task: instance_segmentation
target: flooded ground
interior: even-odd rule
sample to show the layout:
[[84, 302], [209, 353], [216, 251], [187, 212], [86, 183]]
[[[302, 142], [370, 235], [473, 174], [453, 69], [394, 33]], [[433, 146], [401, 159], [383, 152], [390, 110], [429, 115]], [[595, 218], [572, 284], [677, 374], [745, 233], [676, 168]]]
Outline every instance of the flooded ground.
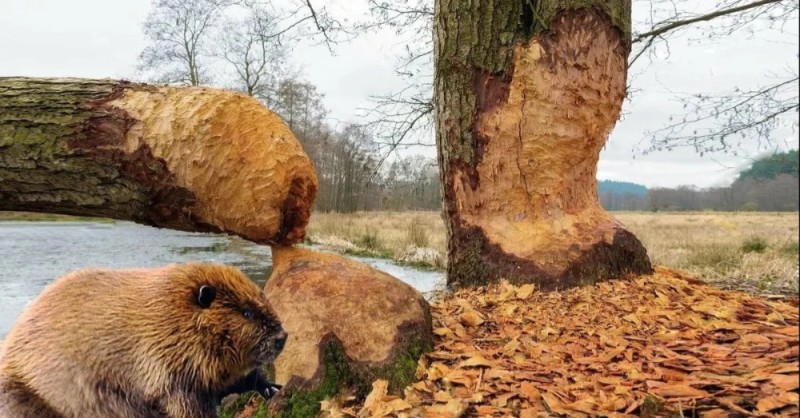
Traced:
[[[1, 341], [26, 304], [38, 295], [44, 287], [58, 277], [76, 269], [87, 267], [109, 267], [114, 268], [151, 267], [195, 261], [224, 263], [238, 267], [260, 285], [266, 281], [271, 269], [271, 249], [238, 238], [221, 235], [192, 233], [153, 228], [125, 222], [0, 222], [0, 339]], [[442, 279], [442, 273], [422, 271], [397, 265], [387, 260], [355, 258], [360, 261], [393, 275], [423, 292], [431, 291]]]

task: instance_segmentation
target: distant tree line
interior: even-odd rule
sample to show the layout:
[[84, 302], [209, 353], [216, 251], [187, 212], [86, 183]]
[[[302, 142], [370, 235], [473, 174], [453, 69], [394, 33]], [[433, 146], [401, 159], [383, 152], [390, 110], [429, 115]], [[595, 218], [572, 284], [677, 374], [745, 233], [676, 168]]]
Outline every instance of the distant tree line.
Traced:
[[602, 205], [608, 210], [634, 211], [638, 210], [657, 211], [686, 211], [707, 210], [730, 211], [798, 211], [800, 199], [798, 175], [798, 153], [796, 150], [759, 159], [748, 169], [740, 173], [736, 181], [730, 186], [701, 189], [691, 186], [682, 186], [675, 188], [656, 188], [647, 190], [642, 186], [638, 189], [616, 182], [600, 182], [599, 193]]

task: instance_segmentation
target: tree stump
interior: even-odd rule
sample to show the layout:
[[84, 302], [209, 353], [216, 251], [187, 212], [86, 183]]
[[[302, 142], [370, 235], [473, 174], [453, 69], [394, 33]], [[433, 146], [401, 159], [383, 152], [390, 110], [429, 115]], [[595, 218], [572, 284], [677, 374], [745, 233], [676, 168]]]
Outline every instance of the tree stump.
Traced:
[[253, 98], [233, 92], [199, 87], [168, 87], [107, 80], [15, 78], [0, 78], [0, 210], [47, 212], [74, 215], [108, 217], [181, 230], [231, 233], [256, 242], [289, 244], [302, 241], [317, 187], [317, 178], [312, 164], [300, 145], [283, 121]]
[[413, 380], [419, 357], [432, 346], [430, 307], [418, 291], [394, 277], [343, 257], [299, 248], [273, 247], [273, 272], [265, 287], [265, 292], [289, 336], [286, 346], [274, 365], [275, 381], [286, 386], [269, 406], [273, 413], [282, 413], [292, 417], [313, 416], [319, 411], [319, 402], [348, 387], [361, 399], [367, 395], [375, 379], [388, 379], [390, 392], [399, 393]]

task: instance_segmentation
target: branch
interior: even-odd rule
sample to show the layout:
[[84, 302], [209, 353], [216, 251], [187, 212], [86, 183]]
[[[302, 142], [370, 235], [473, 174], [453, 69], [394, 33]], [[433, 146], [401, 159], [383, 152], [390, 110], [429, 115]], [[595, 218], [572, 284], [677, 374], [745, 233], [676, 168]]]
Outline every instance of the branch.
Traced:
[[305, 0], [307, 6], [311, 14], [311, 18], [312, 18], [317, 29], [323, 36], [325, 40], [326, 45], [331, 53], [333, 53], [332, 44], [336, 43], [329, 35], [327, 29], [320, 22], [317, 14], [314, 8], [311, 3], [311, 0]]
[[798, 124], [796, 120], [779, 120], [781, 116], [799, 111], [798, 98], [793, 88], [799, 79], [796, 74], [780, 82], [752, 91], [736, 91], [731, 94], [717, 97], [698, 95], [682, 100], [688, 114], [679, 122], [670, 124], [654, 132], [649, 132], [647, 136], [651, 144], [649, 148], [644, 150], [644, 154], [663, 149], [669, 150], [681, 146], [693, 146], [702, 156], [704, 152], [728, 151], [731, 145], [730, 137], [739, 136], [737, 146], [741, 146], [743, 140], [758, 140], [761, 147], [763, 141], [770, 145], [774, 140], [773, 133], [783, 122], [790, 124], [795, 131]]
[[632, 44], [644, 41], [645, 39], [658, 37], [670, 31], [702, 21], [709, 21], [719, 17], [728, 15], [744, 11], [773, 3], [778, 3], [783, 0], [763, 0], [744, 5], [719, 10], [692, 18], [672, 22], [638, 35], [632, 39]]

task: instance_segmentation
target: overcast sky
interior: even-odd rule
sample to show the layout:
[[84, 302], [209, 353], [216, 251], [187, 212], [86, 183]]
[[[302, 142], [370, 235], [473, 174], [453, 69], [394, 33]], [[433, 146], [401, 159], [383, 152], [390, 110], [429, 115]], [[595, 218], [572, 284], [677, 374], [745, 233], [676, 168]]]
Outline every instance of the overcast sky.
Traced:
[[[690, 46], [686, 40], [691, 34], [672, 42], [670, 59], [656, 61], [636, 77], [634, 85], [638, 92], [626, 105], [626, 117], [617, 124], [601, 156], [598, 178], [640, 183], [649, 187], [660, 186], [694, 185], [702, 187], [728, 184], [739, 169], [746, 166], [757, 156], [770, 151], [752, 146], [737, 157], [722, 154], [700, 157], [691, 151], [660, 152], [642, 156], [634, 151], [646, 130], [656, 129], [668, 122], [670, 115], [680, 114], [682, 106], [673, 100], [674, 93], [723, 92], [737, 86], [751, 86], [766, 78], [770, 70], [790, 68], [797, 72], [797, 32], [767, 39], [750, 39], [743, 33], [716, 43]], [[150, 0], [0, 0], [0, 76], [136, 78], [136, 59], [146, 43], [140, 27], [150, 8]], [[393, 73], [395, 43], [388, 34], [373, 34], [337, 46], [333, 57], [324, 46], [301, 44], [293, 50], [294, 65], [326, 95], [325, 103], [335, 121], [353, 120], [357, 108], [369, 106], [368, 95], [388, 92], [404, 85]], [[798, 134], [784, 128], [774, 142], [783, 149], [797, 149]], [[359, 12], [363, 0], [330, 0], [339, 11]], [[433, 149], [419, 150], [430, 155]]]

